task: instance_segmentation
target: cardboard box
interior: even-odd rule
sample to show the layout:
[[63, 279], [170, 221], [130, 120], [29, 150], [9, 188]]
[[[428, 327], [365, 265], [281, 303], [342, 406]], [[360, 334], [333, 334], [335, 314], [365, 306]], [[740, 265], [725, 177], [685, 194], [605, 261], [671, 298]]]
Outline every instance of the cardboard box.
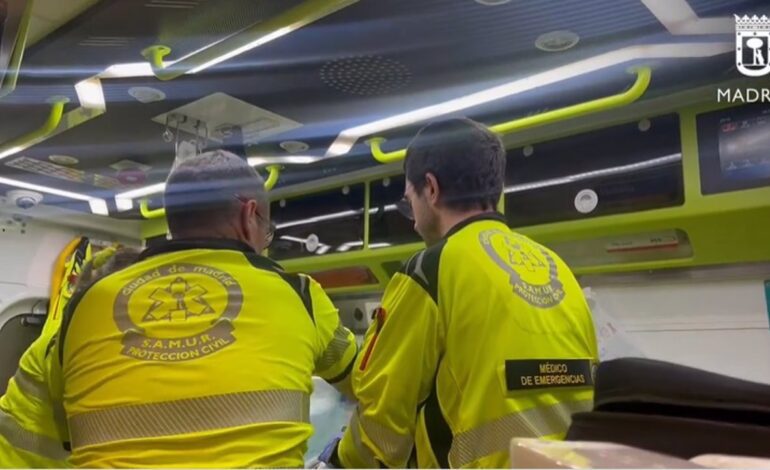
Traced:
[[704, 468], [698, 464], [685, 460], [618, 444], [593, 442], [552, 441], [536, 439], [513, 439], [511, 446], [511, 468], [553, 468], [576, 469], [598, 469], [645, 468], [656, 469], [675, 468], [679, 469], [692, 468]]
[[724, 455], [710, 454], [696, 457], [690, 460], [693, 462], [704, 467], [713, 468], [732, 468], [770, 470], [770, 459], [750, 457], [730, 456]]

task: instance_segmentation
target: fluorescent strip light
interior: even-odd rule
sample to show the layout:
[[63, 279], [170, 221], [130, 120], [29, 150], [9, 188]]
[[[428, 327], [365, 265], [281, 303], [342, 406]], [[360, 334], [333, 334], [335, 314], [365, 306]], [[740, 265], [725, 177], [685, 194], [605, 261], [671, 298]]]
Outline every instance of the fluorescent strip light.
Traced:
[[100, 215], [109, 215], [109, 213], [105, 199], [96, 198], [86, 195], [62, 190], [46, 186], [39, 185], [3, 177], [0, 177], [0, 184], [6, 185], [59, 196], [81, 201], [88, 202], [90, 206], [92, 213]]
[[326, 152], [327, 157], [341, 156], [350, 152], [356, 142], [362, 137], [376, 134], [391, 129], [418, 123], [440, 116], [456, 112], [505, 98], [621, 64], [636, 60], [645, 60], [669, 58], [688, 58], [709, 57], [733, 51], [735, 45], [731, 42], [655, 44], [632, 46], [616, 50], [558, 67], [501, 85], [468, 95], [394, 116], [344, 130]]
[[666, 29], [673, 35], [699, 35], [722, 34], [735, 34], [735, 23], [732, 17], [706, 18], [700, 18], [686, 0], [642, 0], [642, 2]]
[[305, 156], [294, 155], [290, 156], [277, 156], [265, 157], [259, 156], [249, 157], [247, 160], [249, 165], [253, 167], [272, 164], [307, 164], [316, 162], [325, 159], [321, 156]]
[[362, 212], [360, 211], [350, 210], [346, 211], [322, 215], [305, 219], [283, 223], [276, 226], [276, 229], [280, 229], [303, 225], [337, 219], [358, 215]]
[[352, 242], [348, 242], [343, 244], [338, 247], [336, 251], [341, 252], [346, 252], [350, 250], [350, 249], [354, 247], [363, 246], [363, 241], [356, 241]]
[[107, 204], [105, 200], [101, 199], [90, 199], [89, 202], [89, 206], [93, 214], [108, 216], [109, 212]]
[[[364, 245], [363, 241], [357, 241], [353, 242], [348, 242], [341, 245], [337, 248], [337, 252], [347, 252], [352, 248], [362, 246]], [[369, 244], [368, 248], [371, 249], [381, 248], [393, 246], [389, 243], [385, 242], [381, 242], [379, 243], [375, 243]]]
[[255, 40], [245, 45], [228, 52], [220, 56], [192, 69], [187, 72], [189, 74], [194, 74], [204, 70], [250, 50], [260, 46], [293, 32], [297, 28], [289, 27], [284, 27]]
[[670, 155], [632, 164], [598, 170], [557, 178], [519, 185], [511, 186], [505, 188], [503, 193], [508, 194], [527, 191], [577, 182], [597, 177], [626, 173], [638, 170], [647, 169], [671, 163], [679, 162], [683, 159], [681, 153]]
[[110, 66], [98, 75], [98, 77], [107, 79], [118, 78], [147, 77], [153, 77], [154, 73], [149, 62], [137, 62], [135, 63], [121, 63]]
[[75, 88], [79, 102], [81, 107], [89, 109], [98, 109], [103, 111], [106, 110], [106, 102], [102, 86], [99, 79], [96, 76], [79, 82], [75, 86]]
[[132, 210], [134, 206], [132, 200], [123, 198], [116, 197], [115, 200], [118, 211], [122, 212]]
[[167, 183], [163, 182], [143, 187], [117, 194], [115, 199], [135, 199], [141, 197], [147, 196], [158, 193], [164, 191], [166, 184]]
[[27, 147], [23, 146], [14, 146], [16, 147], [12, 147], [7, 150], [3, 152], [0, 152], [0, 159], [1, 159], [19, 152], [25, 149]]
[[[359, 215], [364, 211], [360, 210], [349, 210], [346, 211], [322, 215], [304, 219], [284, 223], [276, 225], [276, 229], [280, 229], [303, 225], [320, 222], [339, 219]], [[397, 210], [397, 206], [394, 204], [384, 206], [385, 212]], [[369, 213], [372, 214], [377, 213], [378, 208], [370, 208]]]
[[290, 241], [298, 243], [303, 244], [307, 242], [307, 239], [303, 239], [303, 238], [285, 235], [280, 237], [280, 239], [288, 241]]

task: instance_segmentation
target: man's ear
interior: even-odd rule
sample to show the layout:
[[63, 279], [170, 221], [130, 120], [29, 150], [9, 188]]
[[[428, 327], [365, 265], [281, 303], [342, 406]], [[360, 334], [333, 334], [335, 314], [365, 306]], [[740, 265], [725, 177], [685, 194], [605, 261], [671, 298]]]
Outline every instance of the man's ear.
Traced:
[[251, 200], [246, 203], [240, 205], [240, 211], [239, 215], [241, 228], [240, 226], [241, 235], [245, 237], [246, 240], [250, 239], [253, 234], [252, 231], [256, 229], [251, 224], [251, 220], [253, 215], [256, 210], [256, 201]]
[[437, 179], [434, 174], [430, 173], [426, 173], [425, 178], [426, 182], [424, 190], [427, 200], [434, 205], [438, 204], [440, 197], [440, 188]]

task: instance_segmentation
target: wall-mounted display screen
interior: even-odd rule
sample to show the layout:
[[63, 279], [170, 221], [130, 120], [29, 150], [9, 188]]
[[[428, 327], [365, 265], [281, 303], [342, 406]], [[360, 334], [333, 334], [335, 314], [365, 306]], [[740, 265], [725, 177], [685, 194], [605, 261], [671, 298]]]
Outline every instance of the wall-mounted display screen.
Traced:
[[510, 150], [508, 154], [505, 187], [506, 218], [512, 227], [527, 226], [682, 205], [684, 198], [681, 146], [678, 115], [668, 115], [621, 125]]
[[356, 184], [331, 190], [273, 202], [271, 206], [271, 217], [276, 226], [273, 242], [270, 248], [270, 256], [278, 260], [362, 250], [363, 244], [364, 184]]
[[697, 117], [702, 194], [711, 194], [766, 186], [770, 185], [770, 105], [751, 105], [703, 114]]

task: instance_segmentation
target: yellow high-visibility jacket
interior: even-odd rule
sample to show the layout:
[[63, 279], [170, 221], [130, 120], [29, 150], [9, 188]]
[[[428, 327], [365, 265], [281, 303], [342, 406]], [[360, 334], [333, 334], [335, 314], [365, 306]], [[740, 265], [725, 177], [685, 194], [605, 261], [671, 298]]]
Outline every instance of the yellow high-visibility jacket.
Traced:
[[61, 325], [64, 308], [73, 294], [77, 277], [91, 257], [91, 248], [87, 238], [79, 238], [72, 241], [62, 252], [53, 269], [48, 315], [41, 334], [23, 354], [16, 374], [9, 382], [6, 392], [0, 399], [0, 468], [59, 468], [67, 466], [66, 431], [61, 407], [51, 396], [48, 379], [50, 372], [51, 360], [57, 358], [52, 348], [53, 340]]
[[101, 279], [73, 299], [68, 308], [58, 341], [62, 369], [51, 378], [63, 397], [72, 449], [71, 463], [83, 467], [302, 467], [307, 440], [313, 431], [309, 421], [309, 401], [314, 373], [331, 382], [345, 378], [351, 369], [357, 350], [353, 334], [341, 325], [337, 310], [318, 284], [306, 275], [288, 274], [270, 260], [254, 253], [248, 245], [228, 239], [175, 240], [145, 251], [133, 265]]
[[337, 450], [337, 460], [347, 468], [387, 466], [402, 467], [415, 461], [421, 467], [507, 467], [509, 443], [513, 437], [564, 438], [572, 413], [592, 409], [593, 371], [599, 359], [591, 315], [581, 289], [567, 265], [553, 252], [510, 230], [501, 216], [492, 213], [471, 218], [458, 225], [438, 244], [416, 254], [390, 282], [353, 370], [352, 388], [360, 404]]

